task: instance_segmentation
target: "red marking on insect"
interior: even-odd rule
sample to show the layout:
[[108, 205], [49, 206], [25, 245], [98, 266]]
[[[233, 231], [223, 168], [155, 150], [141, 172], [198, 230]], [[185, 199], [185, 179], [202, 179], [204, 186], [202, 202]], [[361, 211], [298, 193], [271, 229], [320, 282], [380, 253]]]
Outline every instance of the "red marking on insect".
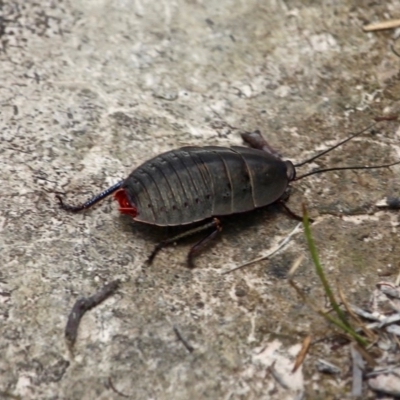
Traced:
[[115, 193], [114, 197], [118, 202], [120, 206], [119, 210], [122, 214], [126, 214], [134, 218], [137, 216], [138, 212], [137, 213], [137, 208], [132, 206], [129, 201], [126, 193], [125, 189], [120, 189]]

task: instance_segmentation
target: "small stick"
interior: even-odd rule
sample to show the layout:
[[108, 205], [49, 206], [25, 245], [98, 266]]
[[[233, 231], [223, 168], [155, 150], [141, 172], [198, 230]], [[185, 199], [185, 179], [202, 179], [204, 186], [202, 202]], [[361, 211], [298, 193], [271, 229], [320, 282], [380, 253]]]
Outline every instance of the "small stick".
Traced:
[[287, 274], [287, 278], [290, 280], [293, 280], [294, 275], [297, 270], [303, 261], [304, 259], [304, 254], [302, 254], [295, 260], [292, 266]]
[[376, 117], [373, 119], [377, 122], [386, 121], [393, 121], [398, 119], [398, 115], [388, 115], [386, 116]]
[[177, 337], [182, 343], [187, 350], [191, 353], [195, 350], [194, 349], [183, 337], [179, 330], [176, 326], [173, 326], [173, 329]]
[[129, 396], [123, 393], [116, 389], [114, 385], [113, 384], [112, 379], [110, 376], [108, 379], [108, 383], [111, 389], [117, 394], [123, 397], [128, 398], [129, 398]]
[[88, 298], [82, 298], [78, 299], [74, 305], [70, 314], [69, 315], [65, 330], [65, 338], [71, 350], [76, 340], [80, 321], [85, 313], [89, 310], [95, 307], [101, 303], [110, 296], [116, 291], [120, 284], [120, 280], [116, 280], [107, 284], [96, 293]]
[[365, 32], [376, 31], [381, 30], [392, 29], [400, 27], [400, 19], [392, 19], [394, 20], [389, 20], [381, 22], [374, 23], [367, 25], [364, 26], [363, 29]]
[[269, 258], [276, 253], [286, 245], [290, 240], [292, 236], [300, 231], [300, 226], [301, 228], [302, 223], [299, 223], [289, 234], [287, 237], [274, 248], [271, 250], [265, 255], [255, 259], [251, 260], [233, 268], [229, 270], [225, 271], [220, 274], [224, 275], [227, 274], [242, 268], [244, 267]]
[[294, 366], [292, 370], [292, 373], [295, 373], [300, 366], [302, 365], [310, 347], [311, 343], [311, 335], [308, 335], [304, 340], [302, 346], [302, 347], [296, 358]]

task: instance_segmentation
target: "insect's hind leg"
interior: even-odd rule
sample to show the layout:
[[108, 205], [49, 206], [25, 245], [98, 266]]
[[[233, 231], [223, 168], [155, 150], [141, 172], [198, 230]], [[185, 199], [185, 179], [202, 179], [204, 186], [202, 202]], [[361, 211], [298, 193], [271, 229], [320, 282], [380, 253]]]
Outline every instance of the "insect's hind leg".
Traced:
[[153, 261], [155, 257], [160, 250], [168, 245], [173, 243], [179, 240], [194, 234], [212, 228], [214, 228], [212, 232], [208, 235], [192, 246], [188, 253], [187, 258], [187, 263], [189, 268], [194, 268], [193, 260], [193, 256], [201, 251], [209, 242], [213, 240], [222, 229], [220, 221], [216, 217], [210, 222], [205, 224], [182, 233], [171, 238], [161, 242], [157, 244], [146, 262], [150, 265]]
[[274, 156], [278, 158], [281, 158], [280, 154], [275, 150], [271, 147], [264, 137], [262, 136], [260, 130], [255, 130], [257, 131], [242, 133], [241, 135], [242, 139], [253, 148], [261, 150], [273, 155]]
[[193, 257], [201, 251], [202, 251], [205, 246], [209, 243], [216, 238], [216, 237], [222, 230], [222, 228], [220, 222], [217, 218], [215, 218], [212, 223], [214, 228], [214, 230], [208, 235], [192, 246], [188, 253], [187, 258], [187, 263], [189, 268], [194, 268]]
[[122, 184], [123, 184], [124, 180], [122, 180], [117, 183], [109, 188], [100, 193], [101, 194], [96, 195], [84, 203], [78, 206], [69, 205], [64, 203], [62, 198], [58, 195], [56, 195], [56, 197], [60, 203], [60, 207], [65, 210], [71, 212], [78, 212], [88, 208], [92, 206], [103, 199], [116, 191], [121, 188]]

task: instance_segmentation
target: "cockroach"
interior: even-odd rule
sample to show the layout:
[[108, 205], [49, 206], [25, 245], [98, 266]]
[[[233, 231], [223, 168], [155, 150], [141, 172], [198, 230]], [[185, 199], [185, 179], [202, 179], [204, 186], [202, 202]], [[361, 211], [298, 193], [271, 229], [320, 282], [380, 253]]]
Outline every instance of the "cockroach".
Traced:
[[283, 204], [287, 197], [287, 190], [290, 183], [314, 174], [338, 170], [384, 168], [400, 164], [400, 161], [388, 164], [373, 166], [351, 166], [317, 169], [296, 177], [296, 169], [324, 155], [372, 128], [375, 123], [363, 130], [350, 136], [333, 146], [302, 162], [295, 164], [288, 160], [283, 160], [271, 147], [258, 131], [241, 134], [243, 140], [249, 144], [252, 148], [239, 146], [225, 147], [210, 146], [198, 147], [184, 147], [163, 153], [147, 161], [132, 171], [129, 176], [79, 206], [66, 205], [60, 196], [57, 196], [61, 207], [66, 211], [77, 212], [88, 208], [113, 193], [119, 204], [119, 211], [132, 217], [134, 221], [159, 226], [174, 226], [189, 225], [202, 221], [206, 223], [157, 244], [147, 261], [151, 263], [158, 251], [165, 246], [191, 234], [210, 229], [211, 233], [191, 247], [187, 257], [188, 265], [193, 267], [193, 257], [203, 246], [214, 238], [221, 230], [220, 217], [233, 214], [248, 212], [280, 201], [291, 215], [297, 217]]

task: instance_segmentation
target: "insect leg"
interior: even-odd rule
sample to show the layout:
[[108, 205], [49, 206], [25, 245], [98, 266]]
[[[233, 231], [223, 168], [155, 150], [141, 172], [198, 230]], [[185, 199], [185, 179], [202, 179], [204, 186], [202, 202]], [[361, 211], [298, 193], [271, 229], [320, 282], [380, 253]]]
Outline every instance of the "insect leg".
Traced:
[[215, 239], [217, 235], [221, 232], [222, 228], [219, 220], [215, 218], [213, 222], [214, 226], [214, 230], [208, 235], [192, 246], [188, 253], [187, 258], [187, 263], [189, 268], [194, 268], [195, 266], [193, 262], [193, 256], [197, 254], [210, 242]]
[[281, 157], [277, 151], [273, 149], [261, 134], [259, 130], [255, 130], [257, 131], [242, 133], [241, 135], [242, 139], [247, 143], [253, 148], [261, 150], [273, 155], [274, 156], [278, 158], [282, 158]]
[[[284, 200], [279, 200], [278, 203], [284, 210], [290, 218], [301, 222], [303, 221], [303, 217], [299, 215], [298, 215], [294, 212], [285, 204]], [[309, 217], [309, 222], [312, 223], [315, 221]]]
[[69, 205], [64, 203], [61, 197], [62, 196], [56, 195], [56, 197], [60, 203], [60, 207], [65, 210], [71, 212], [78, 212], [88, 208], [92, 206], [106, 197], [113, 193], [121, 187], [124, 181], [125, 180], [122, 180], [117, 183], [116, 184], [100, 193], [100, 194], [96, 195], [81, 205], [77, 206]]
[[[192, 247], [188, 255], [188, 263], [190, 267], [190, 263], [191, 253], [199, 251], [197, 249], [203, 242], [211, 240], [215, 235], [215, 232], [219, 232], [221, 229], [220, 222], [216, 217], [212, 221], [205, 224], [182, 233], [171, 238], [163, 241], [157, 244], [152, 252], [149, 257], [147, 262], [150, 266], [155, 257], [160, 250], [168, 245], [173, 243], [183, 238], [187, 237], [196, 233], [201, 232], [210, 228], [214, 228], [214, 231], [208, 236]], [[211, 236], [214, 234], [212, 238]], [[211, 238], [208, 240], [206, 239]]]

